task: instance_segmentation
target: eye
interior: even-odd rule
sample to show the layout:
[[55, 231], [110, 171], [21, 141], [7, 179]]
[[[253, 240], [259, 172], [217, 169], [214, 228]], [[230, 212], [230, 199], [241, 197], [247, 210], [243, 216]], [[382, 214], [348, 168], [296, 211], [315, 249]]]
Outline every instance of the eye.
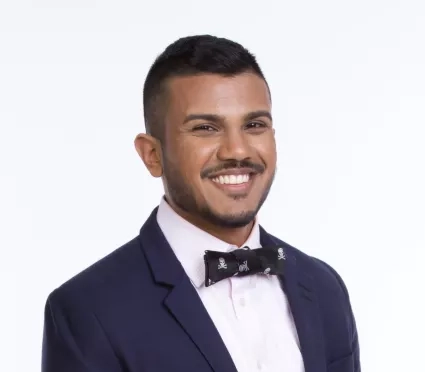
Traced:
[[216, 130], [213, 126], [206, 124], [202, 124], [204, 125], [195, 126], [197, 127], [193, 128], [193, 131], [202, 131], [209, 132], [216, 131]]
[[262, 129], [267, 127], [267, 125], [265, 123], [261, 122], [250, 122], [245, 126], [249, 129]]

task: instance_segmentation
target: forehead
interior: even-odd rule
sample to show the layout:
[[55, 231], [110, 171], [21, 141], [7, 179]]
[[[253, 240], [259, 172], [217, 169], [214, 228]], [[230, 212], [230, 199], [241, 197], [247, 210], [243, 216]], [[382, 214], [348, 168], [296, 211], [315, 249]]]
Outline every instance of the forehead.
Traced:
[[247, 111], [260, 110], [271, 110], [271, 103], [268, 89], [264, 80], [260, 77], [252, 73], [245, 73], [232, 76], [223, 76], [215, 74], [207, 74], [183, 77], [177, 77], [170, 79], [167, 85], [168, 97], [168, 110], [175, 118], [175, 115], [185, 115], [196, 112], [219, 114], [225, 116], [238, 116], [245, 115]]

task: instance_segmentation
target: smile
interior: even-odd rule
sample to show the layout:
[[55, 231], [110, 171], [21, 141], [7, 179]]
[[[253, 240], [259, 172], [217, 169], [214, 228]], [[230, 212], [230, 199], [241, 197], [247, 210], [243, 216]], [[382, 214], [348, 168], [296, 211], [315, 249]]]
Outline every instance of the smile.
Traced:
[[223, 175], [210, 179], [214, 182], [223, 185], [240, 185], [246, 183], [248, 183], [250, 179], [250, 174], [239, 174], [235, 175]]

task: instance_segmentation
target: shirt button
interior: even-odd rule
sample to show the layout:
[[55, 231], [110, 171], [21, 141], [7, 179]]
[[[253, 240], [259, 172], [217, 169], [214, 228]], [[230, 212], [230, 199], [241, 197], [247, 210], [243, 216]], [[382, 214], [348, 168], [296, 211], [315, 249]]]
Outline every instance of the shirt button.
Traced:
[[243, 308], [246, 304], [245, 298], [241, 298], [239, 301], [240, 304]]

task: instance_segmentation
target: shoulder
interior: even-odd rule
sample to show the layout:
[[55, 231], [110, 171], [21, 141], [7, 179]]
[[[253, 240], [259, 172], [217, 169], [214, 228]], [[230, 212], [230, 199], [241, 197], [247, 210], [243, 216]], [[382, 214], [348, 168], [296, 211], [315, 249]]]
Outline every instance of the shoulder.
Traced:
[[83, 270], [72, 277], [51, 292], [48, 297], [48, 302], [52, 301], [56, 303], [60, 303], [60, 306], [71, 310], [76, 307], [94, 306], [104, 304], [113, 293], [126, 292], [131, 289], [131, 278], [138, 273], [143, 272], [143, 263], [145, 262], [138, 238], [134, 238]]

